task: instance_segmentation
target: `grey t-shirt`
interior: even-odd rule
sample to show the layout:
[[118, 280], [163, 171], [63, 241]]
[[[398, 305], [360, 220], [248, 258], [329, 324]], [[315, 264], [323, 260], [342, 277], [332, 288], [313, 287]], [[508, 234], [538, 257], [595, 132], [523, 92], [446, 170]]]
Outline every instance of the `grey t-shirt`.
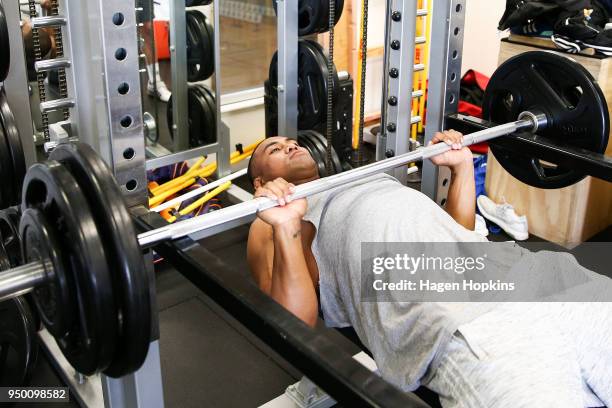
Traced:
[[309, 197], [308, 210], [304, 219], [313, 223], [317, 230], [312, 249], [319, 270], [320, 300], [325, 322], [330, 327], [352, 326], [373, 355], [384, 378], [407, 391], [415, 390], [431, 374], [439, 358], [439, 353], [459, 326], [490, 310], [492, 304], [470, 303], [362, 302], [360, 281], [361, 267], [361, 242], [487, 242], [484, 237], [463, 227], [434, 202], [418, 191], [403, 186], [394, 178], [386, 174], [380, 174]]

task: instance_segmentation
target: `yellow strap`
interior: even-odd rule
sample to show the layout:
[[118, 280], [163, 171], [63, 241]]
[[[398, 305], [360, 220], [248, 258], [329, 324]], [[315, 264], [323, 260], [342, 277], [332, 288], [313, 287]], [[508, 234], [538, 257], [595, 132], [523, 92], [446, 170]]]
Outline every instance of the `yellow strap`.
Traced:
[[[179, 212], [179, 215], [183, 216], [190, 213], [202, 205], [222, 192], [228, 189], [232, 183], [228, 181], [209, 192], [202, 197], [185, 208]], [[172, 216], [167, 220], [172, 223], [172, 222], [176, 221], [176, 216]]]
[[427, 4], [427, 13], [425, 27], [425, 37], [426, 41], [423, 48], [423, 63], [425, 67], [424, 71], [422, 73], [422, 79], [420, 89], [425, 94], [420, 98], [418, 112], [422, 119], [418, 126], [418, 132], [423, 132], [424, 128], [425, 107], [427, 87], [427, 81], [429, 70], [429, 63], [430, 41], [431, 33], [432, 9], [433, 0], [424, 0]]
[[169, 181], [151, 190], [151, 193], [155, 196], [159, 195], [168, 191], [174, 188], [178, 185], [182, 185], [186, 180], [193, 179], [195, 182], [195, 178], [200, 177], [208, 177], [203, 174], [211, 174], [210, 171], [212, 169], [213, 174], [216, 169], [216, 163], [212, 163], [198, 170], [191, 174], [186, 174]]
[[164, 192], [149, 199], [149, 207], [154, 207], [166, 200], [167, 198], [188, 187], [193, 183], [195, 179], [190, 179], [179, 185]]
[[358, 96], [354, 98], [354, 120], [352, 144], [353, 149], [359, 149], [359, 122], [361, 115], [360, 97], [361, 93], [361, 84], [363, 72], [362, 71], [362, 63], [364, 58], [368, 57], [363, 55], [362, 51], [364, 31], [365, 15], [365, 2], [362, 2], [360, 33], [360, 41], [358, 51], [357, 72], [357, 76], [355, 84], [355, 95]]
[[205, 157], [201, 157], [194, 165], [190, 167], [186, 173], [183, 175], [188, 175], [199, 169], [202, 164], [205, 160]]

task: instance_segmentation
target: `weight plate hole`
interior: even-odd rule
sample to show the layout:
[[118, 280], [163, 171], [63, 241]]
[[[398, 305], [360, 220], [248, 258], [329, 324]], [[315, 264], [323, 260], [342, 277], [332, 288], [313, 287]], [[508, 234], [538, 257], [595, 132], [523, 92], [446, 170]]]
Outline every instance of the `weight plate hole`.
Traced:
[[32, 180], [29, 184], [27, 191], [27, 195], [25, 201], [29, 203], [41, 203], [45, 202], [47, 195], [47, 189], [45, 183], [39, 180]]
[[301, 28], [305, 28], [310, 26], [311, 22], [311, 17], [310, 12], [309, 14], [307, 10], [302, 10], [299, 14], [298, 20], [299, 22], [299, 27]]
[[452, 104], [455, 102], [455, 96], [454, 94], [450, 94], [449, 99], [449, 103]]
[[113, 23], [118, 26], [122, 25], [124, 22], [124, 16], [122, 13], [118, 12], [114, 14], [112, 18]]
[[563, 89], [562, 96], [564, 100], [568, 106], [568, 108], [573, 110], [577, 107], [579, 103], [582, 98], [583, 93], [583, 89], [579, 86], [574, 86], [567, 88]]
[[135, 155], [135, 152], [133, 148], [128, 148], [123, 151], [123, 155], [124, 159], [129, 160], [133, 159]]
[[445, 205], [447, 201], [446, 198], [445, 198], [441, 200], [440, 205], [443, 206]]
[[462, 5], [461, 4], [457, 4], [455, 10], [456, 8], [456, 12], [458, 13], [461, 12], [462, 8]]
[[115, 58], [120, 61], [124, 60], [127, 56], [127, 52], [125, 48], [118, 48], [115, 52]]
[[505, 108], [509, 111], [511, 111], [514, 105], [514, 95], [513, 97], [512, 93], [508, 92], [503, 98], [502, 100]]
[[134, 179], [130, 179], [125, 185], [125, 186], [128, 191], [132, 191], [135, 190], [138, 184], [136, 180]]
[[459, 34], [460, 30], [457, 26], [454, 30], [454, 35], [457, 36]]
[[455, 82], [457, 76], [456, 73], [452, 72], [450, 78], [451, 82]]
[[442, 187], [443, 185], [445, 188], [448, 183], [448, 178], [445, 178], [442, 183]]
[[128, 83], [124, 82], [118, 86], [117, 90], [119, 94], [124, 95], [128, 93], [130, 88]]
[[452, 57], [453, 59], [457, 59], [458, 55], [458, 51], [456, 50], [455, 49], [452, 53]]

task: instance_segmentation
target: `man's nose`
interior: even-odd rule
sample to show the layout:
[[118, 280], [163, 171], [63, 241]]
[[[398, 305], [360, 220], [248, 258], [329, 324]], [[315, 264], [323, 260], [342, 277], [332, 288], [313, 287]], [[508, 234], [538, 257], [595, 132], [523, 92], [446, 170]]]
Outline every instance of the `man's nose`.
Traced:
[[286, 151], [287, 153], [291, 153], [292, 151], [297, 149], [299, 147], [293, 143], [289, 143], [291, 144], [287, 144]]

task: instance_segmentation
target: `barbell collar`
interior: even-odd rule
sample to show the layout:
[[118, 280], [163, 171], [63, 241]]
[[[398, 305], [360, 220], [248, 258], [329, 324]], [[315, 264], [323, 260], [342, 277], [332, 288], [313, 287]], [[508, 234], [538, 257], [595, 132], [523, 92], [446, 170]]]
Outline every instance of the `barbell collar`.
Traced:
[[30, 291], [36, 287], [44, 283], [48, 280], [47, 275], [48, 268], [52, 268], [50, 262], [46, 269], [44, 263], [41, 261], [30, 263], [1, 272], [0, 273], [0, 301], [22, 295]]
[[539, 130], [545, 129], [549, 123], [548, 117], [544, 113], [540, 111], [524, 111], [519, 114], [518, 120], [530, 120], [532, 123], [532, 128], [528, 129], [531, 133], [535, 133]]
[[[212, 212], [198, 217], [176, 222], [165, 227], [143, 233], [138, 235], [138, 242], [143, 247], [147, 247], [163, 241], [176, 239], [252, 215], [279, 205], [278, 201], [265, 197], [261, 197]], [[307, 197], [337, 187], [414, 162], [424, 160], [451, 150], [451, 146], [444, 143], [439, 143], [434, 145], [419, 148], [413, 151], [391, 158], [383, 160], [358, 168], [316, 180], [297, 186], [291, 196], [293, 200]], [[540, 122], [527, 115], [522, 119], [489, 128], [464, 136], [463, 146], [468, 146], [522, 130], [533, 131]]]

